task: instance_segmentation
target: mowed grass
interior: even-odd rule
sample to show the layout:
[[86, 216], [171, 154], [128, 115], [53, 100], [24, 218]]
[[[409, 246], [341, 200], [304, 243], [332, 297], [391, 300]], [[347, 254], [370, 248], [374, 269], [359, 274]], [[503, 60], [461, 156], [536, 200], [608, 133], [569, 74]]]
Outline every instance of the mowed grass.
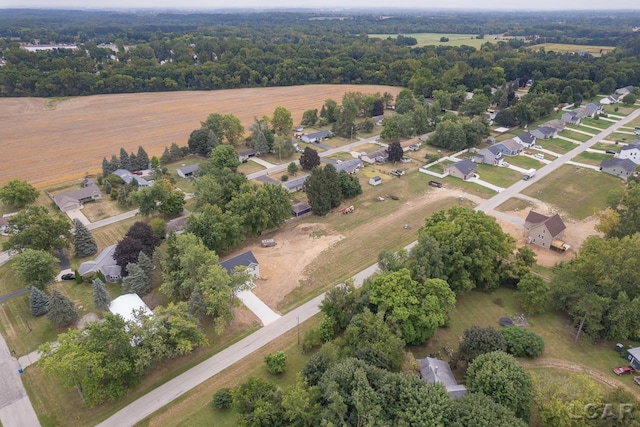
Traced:
[[591, 152], [587, 152], [585, 151], [572, 159], [573, 161], [586, 164], [595, 166], [599, 166], [603, 160], [610, 159], [612, 156], [608, 154], [595, 153]]
[[532, 202], [522, 199], [513, 197], [509, 199], [495, 209], [501, 212], [506, 212], [523, 210], [534, 205]]
[[610, 141], [614, 141], [623, 144], [629, 143], [637, 139], [640, 139], [640, 137], [637, 136], [629, 133], [625, 133], [615, 132], [604, 138]]
[[436, 177], [436, 180], [443, 182], [447, 188], [453, 188], [457, 189], [474, 194], [478, 196], [486, 199], [491, 197], [497, 194], [497, 192], [491, 189], [476, 183], [462, 180], [458, 178], [450, 176], [440, 179]]
[[507, 161], [513, 165], [516, 166], [527, 169], [531, 169], [532, 168], [537, 169], [541, 167], [541, 162], [534, 158], [527, 156], [520, 155], [520, 156], [507, 157]]
[[586, 45], [567, 44], [555, 43], [543, 43], [527, 48], [533, 50], [538, 50], [543, 49], [548, 52], [552, 51], [559, 53], [576, 53], [582, 51], [584, 51], [595, 57], [599, 57], [603, 54], [613, 51], [614, 47], [610, 46]]
[[522, 176], [520, 172], [505, 167], [483, 164], [478, 164], [478, 174], [482, 180], [501, 187], [505, 188], [520, 180]]
[[611, 144], [602, 142], [598, 142], [591, 147], [593, 149], [606, 151], [607, 150], [612, 150], [618, 152], [620, 151], [620, 146], [616, 144]]
[[[567, 128], [558, 135], [568, 138], [582, 142], [585, 142], [589, 140], [592, 136], [571, 130], [570, 128]], [[586, 130], [584, 131], [588, 132], [590, 131]]]
[[576, 147], [576, 145], [570, 141], [565, 140], [557, 138], [553, 138], [551, 139], [540, 139], [536, 140], [536, 144], [539, 145], [545, 149], [555, 152], [555, 153], [564, 154], [570, 151]]
[[[453, 34], [431, 33], [410, 33], [408, 34], [403, 34], [404, 37], [415, 37], [418, 43], [416, 47], [429, 45], [438, 46], [470, 46], [479, 49], [483, 44], [488, 42], [492, 43], [496, 42], [490, 38], [476, 39], [477, 34]], [[369, 34], [369, 38], [376, 38], [385, 39], [390, 38], [394, 39], [397, 38], [397, 34]], [[446, 42], [440, 41], [443, 36], [450, 40]]]
[[[585, 118], [581, 120], [581, 124], [596, 127], [600, 129], [607, 129], [615, 123], [606, 120], [589, 118]], [[594, 129], [584, 129], [585, 131], [593, 133]]]
[[524, 190], [524, 194], [537, 198], [562, 210], [572, 218], [576, 220], [582, 220], [599, 212], [606, 207], [607, 198], [610, 191], [623, 188], [623, 181], [611, 175], [601, 173], [597, 171], [568, 165], [564, 165], [549, 175], [536, 182]]

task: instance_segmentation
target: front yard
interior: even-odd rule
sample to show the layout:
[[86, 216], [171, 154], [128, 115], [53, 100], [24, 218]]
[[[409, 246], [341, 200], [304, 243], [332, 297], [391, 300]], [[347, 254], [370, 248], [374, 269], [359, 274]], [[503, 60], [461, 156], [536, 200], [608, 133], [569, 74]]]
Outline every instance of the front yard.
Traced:
[[590, 165], [596, 166], [600, 166], [601, 162], [604, 160], [610, 159], [613, 155], [606, 154], [587, 152], [585, 151], [572, 159], [573, 161]]
[[564, 154], [570, 151], [577, 146], [572, 142], [557, 138], [550, 139], [538, 139], [535, 144], [539, 145], [545, 149], [552, 151], [559, 154]]
[[[478, 174], [482, 180], [498, 186], [505, 188], [522, 179], [522, 174], [519, 172], [506, 167], [483, 164], [478, 164]], [[508, 162], [511, 158], [507, 158]]]

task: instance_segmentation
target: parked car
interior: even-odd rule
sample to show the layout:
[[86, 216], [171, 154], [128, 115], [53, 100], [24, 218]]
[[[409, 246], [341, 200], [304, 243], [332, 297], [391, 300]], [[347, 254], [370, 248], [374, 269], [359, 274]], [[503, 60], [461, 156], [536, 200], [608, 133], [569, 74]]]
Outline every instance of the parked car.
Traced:
[[615, 151], [611, 150], [606, 150], [605, 153], [610, 154], [611, 154], [615, 155], [616, 153]]
[[636, 371], [635, 370], [633, 367], [629, 366], [623, 366], [615, 368], [613, 370], [616, 375], [622, 375], [631, 374]]
[[545, 158], [544, 155], [545, 154], [537, 153], [533, 156], [538, 159], [543, 159]]
[[507, 162], [503, 162], [502, 161], [501, 166], [508, 167], [512, 166], [511, 165], [511, 164]]
[[63, 274], [61, 277], [62, 280], [75, 280], [75, 274], [73, 273], [65, 273], [67, 274]]
[[139, 170], [135, 170], [131, 172], [132, 174], [137, 175], [143, 175], [143, 172]]

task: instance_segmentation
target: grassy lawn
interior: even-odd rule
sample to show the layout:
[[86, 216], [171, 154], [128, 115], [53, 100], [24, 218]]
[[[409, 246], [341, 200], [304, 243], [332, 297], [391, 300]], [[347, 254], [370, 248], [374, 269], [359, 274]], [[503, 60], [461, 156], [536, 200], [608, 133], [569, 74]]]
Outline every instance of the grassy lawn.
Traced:
[[630, 106], [626, 106], [619, 104], [615, 104], [617, 105], [605, 105], [604, 110], [607, 114], [610, 114], [622, 116], [626, 116], [632, 113], [636, 108]]
[[556, 119], [561, 119], [562, 115], [562, 111], [556, 113], [545, 116], [530, 124], [529, 124], [528, 128], [530, 129], [534, 129], [543, 124], [549, 121]]
[[486, 187], [472, 182], [465, 181], [455, 177], [448, 176], [437, 180], [443, 182], [447, 188], [456, 188], [469, 193], [475, 194], [483, 198], [490, 198], [498, 193]]
[[336, 160], [340, 160], [344, 161], [349, 160], [353, 160], [354, 158], [351, 154], [343, 152], [338, 153], [334, 154], [328, 157], [331, 159]]
[[590, 165], [599, 166], [603, 160], [611, 159], [611, 155], [607, 154], [595, 153], [585, 151], [572, 159], [573, 161]]
[[600, 211], [605, 208], [608, 195], [611, 190], [623, 187], [623, 181], [613, 176], [588, 169], [568, 165], [564, 165], [549, 175], [536, 182], [524, 190], [524, 194], [540, 199], [557, 207], [576, 220], [582, 220]]
[[599, 143], [594, 144], [591, 148], [604, 151], [608, 150], [612, 150], [618, 152], [620, 151], [620, 146], [615, 144], [610, 144], [601, 142], [597, 142]]
[[[475, 34], [453, 34], [431, 33], [409, 33], [402, 36], [413, 37], [418, 41], [417, 46], [435, 45], [436, 46], [462, 46], [464, 45], [479, 48], [485, 43], [490, 42], [492, 43], [496, 41], [490, 38], [482, 39], [477, 39]], [[394, 39], [397, 38], [397, 34], [369, 34], [369, 37], [384, 39], [390, 38]], [[442, 42], [439, 40], [443, 37], [449, 38], [449, 42]]]
[[564, 154], [570, 151], [576, 147], [576, 144], [572, 143], [572, 142], [557, 138], [550, 139], [540, 139], [536, 140], [536, 143], [545, 149], [555, 152], [555, 153]]
[[528, 49], [535, 50], [546, 49], [544, 50], [548, 52], [553, 51], [559, 53], [569, 53], [573, 52], [586, 51], [591, 55], [595, 57], [600, 57], [603, 53], [607, 53], [612, 51], [615, 48], [611, 46], [583, 45], [570, 44], [556, 43], [543, 43], [528, 48]]
[[[296, 151], [295, 153], [288, 157], [279, 158], [277, 154], [270, 153], [270, 154], [260, 156], [261, 159], [270, 163], [274, 165], [285, 164], [298, 160], [300, 156]], [[317, 151], [321, 151], [318, 146], [312, 147]]]
[[515, 197], [509, 199], [495, 209], [501, 212], [506, 212], [523, 210], [529, 207], [531, 207], [534, 205], [529, 201]]
[[[583, 124], [599, 128], [600, 129], [606, 129], [613, 125], [614, 123], [604, 120], [588, 118], [585, 118], [581, 120], [581, 124]], [[594, 130], [589, 128], [584, 128], [585, 131], [593, 133]]]
[[484, 164], [478, 164], [478, 174], [481, 179], [495, 185], [505, 188], [522, 179], [521, 173], [505, 167], [495, 166]]
[[242, 163], [238, 166], [237, 171], [246, 175], [264, 170], [266, 168], [265, 167], [257, 163], [250, 160], [247, 161], [243, 163]]
[[526, 156], [515, 156], [511, 157], [506, 158], [508, 162], [515, 166], [517, 166], [525, 169], [529, 169], [533, 168], [537, 169], [541, 167], [541, 162], [534, 158]]
[[[561, 136], [582, 142], [584, 142], [588, 141], [591, 137], [591, 136], [583, 134], [583, 133], [572, 131], [571, 128], [567, 127], [566, 129], [561, 132], [560, 133]], [[590, 130], [586, 130], [587, 133]]]
[[606, 139], [610, 141], [614, 141], [623, 144], [629, 143], [635, 140], [635, 139], [639, 139], [638, 136], [630, 134], [625, 134], [616, 132], [611, 134], [604, 139]]

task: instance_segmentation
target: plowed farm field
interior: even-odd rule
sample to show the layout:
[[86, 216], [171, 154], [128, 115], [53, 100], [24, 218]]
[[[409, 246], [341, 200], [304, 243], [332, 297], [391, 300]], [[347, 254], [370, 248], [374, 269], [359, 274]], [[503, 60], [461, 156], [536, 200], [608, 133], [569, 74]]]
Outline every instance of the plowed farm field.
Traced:
[[247, 129], [256, 117], [271, 116], [276, 106], [282, 106], [290, 110], [295, 124], [299, 124], [305, 110], [321, 107], [326, 99], [331, 98], [340, 103], [344, 92], [358, 91], [362, 93], [388, 92], [395, 96], [402, 88], [372, 85], [308, 85], [287, 87], [235, 89], [231, 90], [101, 95], [53, 100], [37, 98], [0, 98], [0, 186], [14, 178], [26, 180], [41, 189], [100, 171], [103, 156], [109, 158], [123, 147], [129, 152], [137, 152], [138, 146], [142, 145], [150, 156], [161, 155], [165, 147], [175, 142], [179, 145], [186, 145], [189, 136], [210, 113], [235, 114]]

